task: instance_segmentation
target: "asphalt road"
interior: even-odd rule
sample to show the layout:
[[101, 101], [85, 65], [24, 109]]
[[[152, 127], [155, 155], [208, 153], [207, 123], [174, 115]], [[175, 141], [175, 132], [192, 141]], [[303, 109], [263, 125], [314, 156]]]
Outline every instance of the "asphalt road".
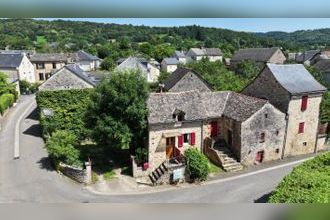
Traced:
[[[282, 178], [292, 170], [293, 164], [259, 172], [249, 175], [244, 175], [224, 180], [216, 180], [208, 184], [184, 188], [180, 188], [161, 192], [144, 194], [128, 195], [97, 195], [90, 192], [83, 186], [75, 183], [67, 178], [63, 177], [53, 170], [49, 163], [43, 140], [40, 136], [40, 128], [35, 109], [36, 106], [34, 96], [22, 96], [17, 106], [7, 115], [2, 131], [0, 131], [0, 202], [81, 202], [85, 203], [90, 202], [115, 202], [120, 203], [124, 202], [131, 203], [155, 203], [169, 202], [173, 203], [180, 202], [204, 203], [213, 202], [230, 203], [264, 201], [268, 193], [272, 191]], [[19, 159], [14, 159], [15, 125], [18, 119], [25, 112], [27, 112], [20, 124], [19, 140], [20, 155]], [[30, 111], [25, 110], [33, 103], [34, 103]]]

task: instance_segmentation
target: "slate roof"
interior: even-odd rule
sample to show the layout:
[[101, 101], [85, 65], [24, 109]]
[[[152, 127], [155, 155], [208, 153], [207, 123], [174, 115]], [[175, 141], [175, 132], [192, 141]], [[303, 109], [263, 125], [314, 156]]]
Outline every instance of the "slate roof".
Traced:
[[310, 51], [306, 51], [296, 57], [296, 61], [298, 62], [302, 62], [302, 63], [309, 60], [313, 59], [313, 58], [321, 53], [319, 50], [308, 50]]
[[186, 57], [184, 53], [184, 52], [176, 50], [174, 53], [174, 56], [178, 58], [185, 58]]
[[128, 57], [128, 58], [121, 62], [116, 68], [116, 70], [120, 70], [118, 71], [124, 70], [135, 69], [139, 69], [144, 72], [147, 72], [147, 62], [143, 62], [143, 59], [141, 62], [141, 59], [136, 57]]
[[196, 56], [221, 56], [222, 54], [221, 50], [218, 48], [191, 48], [190, 51]]
[[175, 65], [179, 64], [179, 62], [177, 58], [169, 57], [171, 58], [164, 58], [163, 61], [168, 65]]
[[257, 62], [266, 62], [273, 56], [276, 51], [280, 49], [281, 48], [275, 47], [271, 47], [273, 48], [253, 48], [241, 49], [239, 50], [232, 56], [231, 61], [236, 61], [251, 60]]
[[244, 121], [247, 119], [264, 106], [268, 102], [265, 100], [247, 96], [228, 91], [208, 92], [202, 93], [195, 91], [180, 92], [178, 93], [151, 93], [148, 99], [147, 104], [149, 112], [148, 120], [149, 124], [168, 123], [174, 123], [173, 115], [174, 111], [178, 109], [184, 112], [186, 121], [195, 121], [216, 118], [223, 116], [231, 118], [238, 121]]
[[313, 67], [314, 67], [318, 70], [322, 72], [330, 72], [330, 59], [325, 59], [323, 60], [318, 61], [315, 65], [314, 63]]
[[306, 69], [302, 64], [267, 64], [267, 66], [273, 75], [280, 84], [285, 89], [292, 94], [310, 93], [323, 92], [327, 89], [319, 83]]
[[24, 56], [23, 54], [15, 53], [10, 54], [8, 53], [0, 53], [0, 68], [15, 68], [19, 67], [21, 63]]
[[190, 69], [181, 67], [179, 67], [165, 80], [164, 85], [164, 89], [168, 91], [170, 89], [178, 82], [188, 73], [193, 73], [199, 78], [212, 90], [212, 88], [208, 83], [208, 82], [201, 77], [198, 73]]
[[101, 59], [97, 57], [82, 50], [79, 50], [79, 51], [73, 54], [73, 60], [76, 61], [94, 61], [101, 60]]
[[67, 62], [68, 60], [68, 56], [67, 54], [59, 53], [36, 53], [38, 54], [30, 55], [30, 61], [33, 62], [48, 62], [46, 61], [53, 62]]
[[64, 68], [65, 68], [69, 70], [69, 71], [73, 73], [77, 76], [82, 79], [86, 82], [94, 86], [96, 86], [97, 82], [96, 84], [97, 80], [94, 77], [90, 75], [86, 72], [82, 70], [79, 66], [80, 65], [74, 64], [69, 64], [63, 67]]

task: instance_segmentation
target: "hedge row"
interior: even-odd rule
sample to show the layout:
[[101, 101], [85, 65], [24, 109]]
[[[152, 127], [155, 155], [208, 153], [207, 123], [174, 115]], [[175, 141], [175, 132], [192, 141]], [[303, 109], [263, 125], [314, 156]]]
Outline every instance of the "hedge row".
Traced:
[[330, 203], [330, 153], [325, 153], [325, 154], [316, 157], [316, 158], [307, 161], [295, 168], [292, 173], [285, 177], [281, 183], [277, 187], [270, 197], [269, 202], [274, 203]]
[[7, 93], [0, 96], [0, 113], [3, 114], [8, 108], [12, 106], [15, 100], [15, 96], [12, 94]]
[[[90, 98], [90, 94], [91, 90], [85, 89], [81, 90], [71, 90], [49, 91], [41, 91], [37, 92], [36, 98], [40, 117], [40, 121], [43, 133], [43, 135], [49, 135], [58, 130], [66, 130], [75, 134], [79, 139], [84, 137], [86, 134], [85, 124], [84, 120], [86, 108], [89, 102]], [[42, 115], [42, 109], [50, 109], [54, 112], [52, 117], [47, 117]]]

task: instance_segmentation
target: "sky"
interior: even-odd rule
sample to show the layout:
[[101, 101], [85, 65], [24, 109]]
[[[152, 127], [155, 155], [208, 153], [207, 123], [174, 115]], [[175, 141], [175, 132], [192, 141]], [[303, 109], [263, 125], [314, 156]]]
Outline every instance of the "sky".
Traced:
[[[323, 28], [330, 28], [330, 18], [60, 18], [66, 20], [86, 21], [106, 23], [127, 24], [137, 25], [156, 26], [166, 27], [179, 26], [192, 25], [194, 24], [207, 27], [213, 27], [229, 29], [237, 31], [256, 32], [283, 31], [288, 32], [292, 32], [298, 30], [307, 30]], [[48, 20], [52, 20], [56, 18], [42, 18]]]

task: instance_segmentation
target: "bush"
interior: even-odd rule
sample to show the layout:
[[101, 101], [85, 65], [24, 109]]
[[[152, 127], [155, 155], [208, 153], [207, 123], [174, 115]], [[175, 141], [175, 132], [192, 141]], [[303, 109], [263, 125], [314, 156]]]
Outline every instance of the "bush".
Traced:
[[292, 172], [287, 176], [283, 180], [276, 188], [270, 197], [269, 202], [274, 203], [329, 203], [330, 199], [330, 157], [330, 152], [322, 155], [318, 156], [311, 160], [309, 160], [298, 166], [294, 168]]
[[[83, 139], [86, 135], [87, 131], [86, 132], [85, 126], [84, 117], [86, 109], [90, 99], [90, 90], [85, 89], [83, 90], [72, 90], [50, 91], [38, 91], [36, 98], [39, 112], [40, 116], [40, 121], [42, 129], [43, 135], [48, 135], [55, 131], [60, 130], [68, 130], [74, 133], [79, 139]], [[54, 114], [52, 117], [45, 117], [40, 114], [42, 109], [46, 108], [52, 109]]]
[[5, 94], [4, 94], [0, 96], [0, 112], [2, 115], [5, 111], [6, 110], [13, 105], [15, 98], [16, 97], [12, 94], [7, 94], [9, 93]]
[[59, 131], [54, 132], [48, 140], [46, 144], [47, 150], [50, 156], [56, 163], [60, 162], [64, 162], [65, 164], [73, 166], [80, 167], [82, 166], [82, 162], [80, 160], [80, 154], [79, 150], [74, 147], [77, 143], [77, 137], [71, 132], [63, 130], [59, 130]]
[[21, 80], [20, 82], [19, 80], [19, 85], [21, 94], [29, 94], [37, 92], [38, 88], [38, 83], [30, 83], [25, 80]]
[[185, 159], [186, 157], [187, 167], [187, 171], [189, 172], [191, 180], [197, 180], [204, 181], [207, 179], [209, 172], [209, 166], [207, 157], [196, 149], [194, 148], [190, 148], [192, 149], [187, 149], [184, 153]]

